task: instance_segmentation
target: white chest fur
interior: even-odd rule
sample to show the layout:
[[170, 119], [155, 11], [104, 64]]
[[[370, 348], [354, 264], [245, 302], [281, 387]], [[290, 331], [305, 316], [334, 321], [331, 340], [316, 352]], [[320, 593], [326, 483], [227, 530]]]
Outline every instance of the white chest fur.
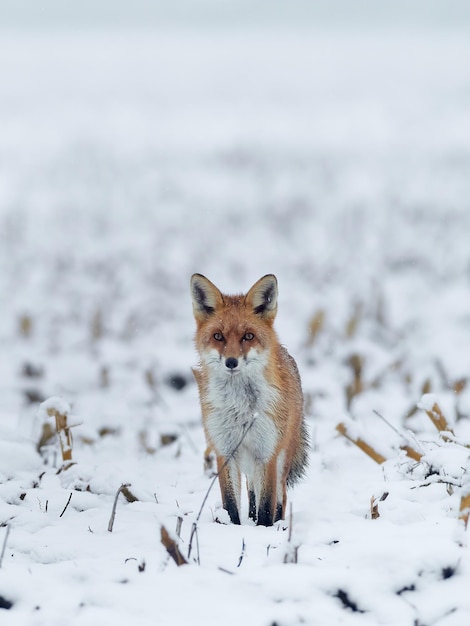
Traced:
[[253, 473], [255, 465], [266, 463], [274, 453], [278, 439], [278, 432], [271, 416], [278, 392], [267, 383], [262, 372], [250, 370], [231, 374], [221, 371], [212, 373], [210, 378], [207, 399], [212, 409], [206, 417], [206, 427], [217, 452], [226, 458], [233, 454], [242, 472], [249, 476]]

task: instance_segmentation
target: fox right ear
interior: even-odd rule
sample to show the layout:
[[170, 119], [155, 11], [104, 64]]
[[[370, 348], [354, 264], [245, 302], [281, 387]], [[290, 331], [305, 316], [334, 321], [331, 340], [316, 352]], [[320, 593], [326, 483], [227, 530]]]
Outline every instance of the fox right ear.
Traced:
[[196, 320], [202, 321], [213, 314], [217, 308], [223, 304], [223, 297], [219, 289], [210, 281], [204, 276], [200, 274], [194, 274], [191, 278], [191, 292], [193, 308], [193, 313]]

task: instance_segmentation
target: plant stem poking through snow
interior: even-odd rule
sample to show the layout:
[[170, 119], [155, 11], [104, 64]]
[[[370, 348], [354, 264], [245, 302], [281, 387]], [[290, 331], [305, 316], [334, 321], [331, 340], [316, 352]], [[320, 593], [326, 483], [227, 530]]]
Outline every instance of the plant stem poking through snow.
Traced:
[[6, 527], [6, 532], [3, 543], [2, 548], [0, 555], [0, 568], [1, 570], [3, 560], [9, 535], [10, 530], [10, 526], [8, 524]]
[[161, 542], [164, 546], [169, 554], [175, 562], [178, 567], [187, 563], [187, 561], [182, 554], [177, 544], [176, 540], [172, 538], [164, 526], [161, 526]]
[[72, 439], [71, 428], [79, 423], [70, 423], [70, 419], [71, 408], [69, 403], [59, 397], [51, 397], [40, 404], [38, 414], [43, 420], [43, 428], [40, 440], [38, 443], [38, 450], [46, 444], [51, 435], [54, 431], [54, 427], [49, 418], [55, 418], [55, 430], [58, 436], [62, 458], [64, 465], [62, 469], [67, 469], [73, 464], [72, 459]]
[[59, 517], [61, 518], [64, 514], [66, 510], [70, 503], [72, 497], [72, 493], [74, 492], [70, 492], [70, 494], [66, 504]]
[[181, 516], [178, 516], [177, 520], [176, 529], [176, 534], [178, 538], [181, 538], [181, 530], [183, 519]]
[[325, 324], [325, 311], [322, 309], [318, 309], [311, 319], [309, 325], [309, 335], [307, 341], [307, 346], [312, 347], [315, 343], [317, 338], [320, 333], [324, 328]]
[[[465, 468], [463, 463], [458, 465], [457, 469], [447, 469], [443, 461], [436, 457], [430, 465], [428, 454], [419, 452], [413, 447], [409, 445], [401, 445], [400, 449], [405, 451], [408, 456], [417, 462], [415, 466], [409, 469], [410, 473], [416, 468], [420, 468], [426, 472], [426, 478], [433, 477], [430, 482], [421, 483], [419, 487], [425, 487], [431, 484], [445, 483], [448, 494], [452, 495], [456, 486], [461, 489], [459, 512], [459, 520], [463, 522], [466, 530], [470, 516], [470, 467], [468, 467], [468, 454]], [[437, 398], [434, 394], [426, 393], [416, 405], [418, 409], [423, 409], [439, 433], [439, 442], [436, 447], [446, 452], [450, 451], [457, 454], [461, 451], [470, 448], [470, 444], [457, 437], [454, 432], [439, 405]], [[377, 462], [382, 463], [387, 460], [361, 439], [348, 431], [345, 424], [341, 423], [337, 425], [336, 430], [356, 445]], [[378, 416], [403, 440], [408, 444], [412, 441], [413, 437], [406, 434], [388, 422], [377, 410], [372, 411]], [[373, 496], [370, 501], [370, 519], [377, 519], [380, 515], [378, 508], [378, 502]], [[381, 502], [389, 495], [386, 491], [380, 499]], [[413, 440], [420, 449], [422, 446]], [[447, 461], [449, 457], [441, 457]], [[459, 473], [463, 469], [463, 476]]]
[[370, 503], [370, 515], [372, 520], [378, 519], [380, 516], [378, 505], [379, 500], [381, 502], [385, 500], [388, 496], [390, 492], [384, 492], [381, 497], [377, 500], [374, 496], [371, 496]]
[[286, 552], [284, 556], [284, 564], [291, 563], [298, 563], [298, 546], [292, 544], [293, 519], [292, 503], [290, 503], [289, 518], [289, 524], [288, 543]]
[[463, 521], [465, 529], [467, 529], [469, 519], [470, 515], [470, 486], [468, 486], [466, 490], [461, 497], [459, 515], [459, 520]]
[[56, 427], [61, 448], [62, 458], [64, 462], [72, 460], [72, 438], [70, 429], [67, 424], [67, 415], [61, 413], [54, 408], [49, 408], [47, 412], [49, 415], [54, 417], [56, 421]]
[[162, 524], [161, 529], [161, 542], [164, 546], [169, 554], [173, 559], [178, 566], [182, 565], [187, 563], [178, 546], [178, 542], [181, 538], [181, 530], [183, 519], [180, 515], [177, 519], [175, 534], [176, 532], [176, 538], [172, 538], [166, 529]]
[[373, 412], [385, 422], [398, 436], [407, 443], [399, 447], [404, 451], [408, 457], [413, 459], [419, 462], [423, 456], [420, 452], [416, 451], [413, 447], [409, 445], [411, 439], [408, 437], [394, 426], [382, 415], [378, 411], [374, 409]]
[[113, 531], [113, 527], [116, 513], [116, 509], [118, 500], [120, 493], [124, 493], [130, 485], [131, 484], [121, 484], [121, 485], [117, 491], [115, 497], [112, 509], [112, 511], [108, 526], [108, 531], [111, 532]]
[[347, 428], [344, 423], [340, 423], [336, 426], [336, 430], [347, 439], [353, 443], [369, 456], [375, 461], [379, 464], [385, 463], [386, 458], [384, 457], [363, 440], [359, 438], [354, 438], [348, 433]]
[[237, 566], [237, 568], [240, 567], [241, 564], [243, 560], [245, 553], [246, 545], [243, 537], [242, 539], [242, 548], [241, 552]]
[[[418, 406], [418, 407], [424, 410], [436, 428], [441, 432], [448, 432], [453, 435], [453, 431], [448, 424], [447, 420], [440, 408], [438, 404], [435, 400], [435, 396], [432, 394], [424, 394]], [[446, 441], [445, 437], [442, 438]]]
[[460, 509], [459, 519], [463, 521], [466, 530], [466, 527], [467, 529], [470, 512], [470, 494], [465, 495], [467, 496], [461, 498]]
[[371, 496], [370, 503], [370, 511], [371, 519], [374, 520], [379, 518], [380, 514], [378, 508], [378, 504], [374, 496]]

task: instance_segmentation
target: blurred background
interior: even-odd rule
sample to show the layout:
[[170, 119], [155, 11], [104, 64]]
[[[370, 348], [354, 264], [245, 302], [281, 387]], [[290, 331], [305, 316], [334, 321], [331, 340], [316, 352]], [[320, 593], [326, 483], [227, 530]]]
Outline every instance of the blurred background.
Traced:
[[[0, 382], [0, 420], [11, 428], [36, 410], [37, 402], [50, 395], [64, 395], [84, 413], [95, 414], [96, 426], [114, 421], [176, 419], [197, 418], [197, 405], [183, 413], [170, 395], [179, 387], [191, 389], [193, 323], [188, 286], [190, 274], [201, 271], [225, 291], [244, 291], [264, 273], [276, 272], [280, 283], [279, 335], [299, 359], [313, 414], [326, 416], [352, 410], [344, 390], [352, 374], [350, 356], [360, 354], [370, 380], [386, 371], [383, 385], [392, 384], [399, 414], [430, 380], [432, 388], [447, 388], [454, 379], [468, 375], [468, 356], [462, 347], [469, 338], [470, 216], [470, 4], [463, 1], [369, 2], [159, 1], [65, 3], [4, 0], [0, 7]], [[170, 393], [165, 406], [154, 399]]]
[[417, 0], [411, 5], [404, 0], [386, 1], [379, 4], [366, 0], [357, 0], [353, 3], [342, 0], [315, 0], [311, 2], [304, 0], [294, 0], [288, 4], [280, 1], [256, 0], [252, 3], [247, 0], [217, 2], [213, 0], [179, 0], [173, 3], [166, 0], [138, 0], [131, 6], [123, 0], [112, 2], [105, 0], [99, 4], [86, 0], [78, 5], [66, 6], [58, 0], [48, 0], [39, 4], [31, 0], [14, 1], [4, 0], [1, 11], [2, 25], [15, 28], [32, 27], [110, 28], [121, 27], [153, 28], [165, 25], [198, 27], [215, 26], [244, 27], [277, 24], [308, 27], [315, 26], [345, 26], [423, 27], [434, 26], [443, 27], [468, 26], [470, 10], [465, 0], [454, 0], [444, 3], [433, 0]]

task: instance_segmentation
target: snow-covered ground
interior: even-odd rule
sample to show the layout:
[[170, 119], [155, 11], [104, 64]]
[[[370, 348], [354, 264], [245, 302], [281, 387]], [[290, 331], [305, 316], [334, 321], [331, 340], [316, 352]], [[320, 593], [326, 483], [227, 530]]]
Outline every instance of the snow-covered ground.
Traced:
[[[259, 19], [254, 26], [197, 26], [71, 30], [69, 26], [1, 30], [0, 47], [0, 550], [0, 607], [1, 626], [92, 626], [96, 624], [352, 625], [366, 624], [462, 626], [470, 622], [468, 534], [459, 518], [460, 497], [466, 492], [470, 430], [470, 244], [470, 36], [464, 24], [368, 28], [275, 22], [265, 27]], [[178, 568], [159, 541], [162, 524], [173, 535], [181, 517], [180, 551], [187, 557], [191, 532], [212, 479], [203, 473], [204, 442], [197, 395], [190, 368], [196, 362], [188, 278], [194, 272], [204, 273], [225, 292], [245, 291], [264, 273], [276, 273], [280, 285], [277, 331], [298, 362], [302, 374], [312, 446], [308, 476], [290, 495], [293, 518], [272, 528], [254, 527], [245, 516], [241, 527], [226, 524], [216, 483], [202, 510], [189, 564]], [[74, 465], [63, 472], [58, 441], [36, 451], [45, 413], [38, 404], [53, 395], [72, 405]], [[335, 430], [340, 422], [388, 459], [380, 466]], [[437, 401], [456, 436], [442, 437], [424, 411]], [[107, 531], [115, 494], [124, 482], [137, 501], [119, 496], [113, 530]], [[406, 442], [424, 456], [418, 464], [398, 448]]]

